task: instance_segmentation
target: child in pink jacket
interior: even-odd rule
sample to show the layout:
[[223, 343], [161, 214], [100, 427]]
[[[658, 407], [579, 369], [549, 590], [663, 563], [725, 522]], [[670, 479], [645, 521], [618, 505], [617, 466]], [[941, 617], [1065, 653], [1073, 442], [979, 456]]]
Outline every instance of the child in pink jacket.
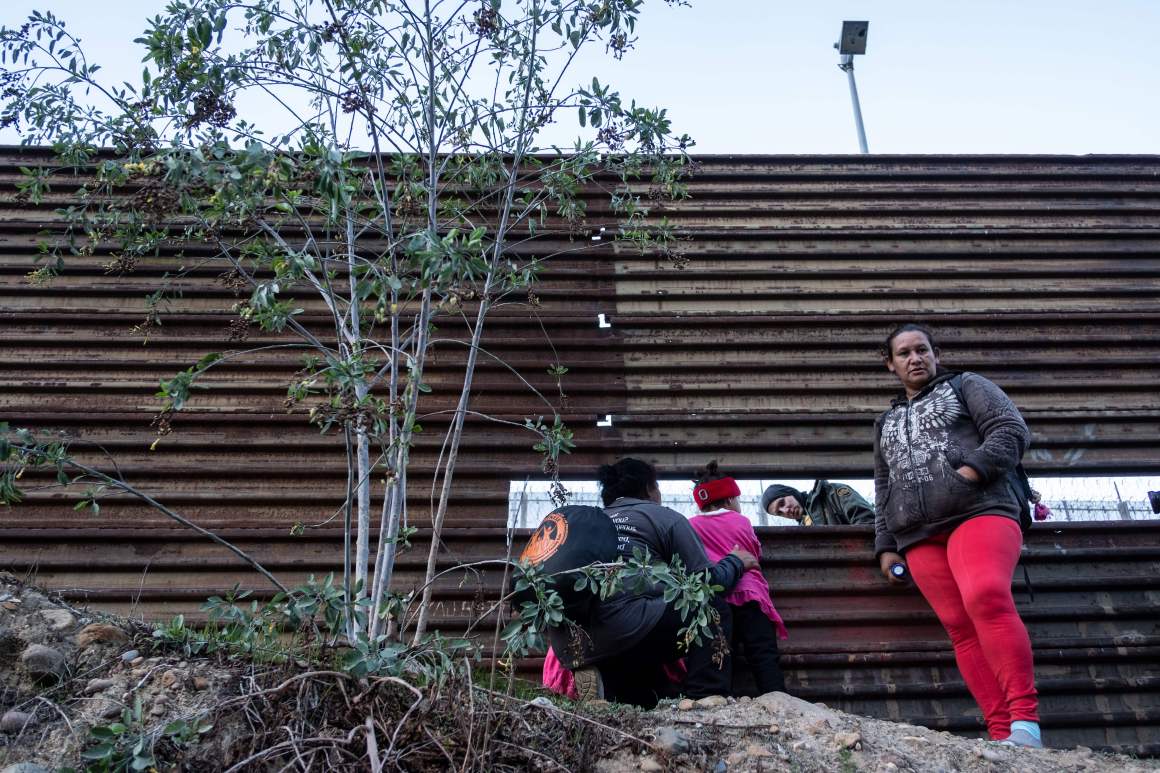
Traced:
[[[750, 569], [724, 599], [727, 603], [728, 615], [723, 615], [722, 628], [733, 652], [741, 652], [749, 663], [761, 694], [784, 690], [784, 679], [779, 665], [777, 638], [787, 638], [785, 625], [771, 602], [769, 585], [759, 569]], [[757, 556], [761, 556], [761, 545], [748, 518], [738, 512], [740, 490], [735, 480], [720, 473], [717, 463], [713, 461], [699, 471], [695, 480], [694, 501], [702, 513], [691, 518], [690, 523], [699, 536], [711, 561], [718, 561], [737, 546]], [[725, 668], [732, 667], [727, 657]]]

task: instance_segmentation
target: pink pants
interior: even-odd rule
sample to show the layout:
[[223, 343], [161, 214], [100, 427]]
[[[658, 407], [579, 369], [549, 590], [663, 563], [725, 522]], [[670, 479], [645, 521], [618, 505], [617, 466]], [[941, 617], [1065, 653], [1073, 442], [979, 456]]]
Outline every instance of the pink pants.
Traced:
[[957, 664], [967, 687], [981, 709], [991, 738], [998, 740], [1008, 737], [1012, 720], [1038, 721], [1031, 645], [1025, 627], [1016, 610], [1010, 585], [1023, 541], [1018, 522], [996, 514], [970, 518], [949, 533], [930, 538], [908, 549], [905, 557], [914, 581], [946, 630], [953, 645]]

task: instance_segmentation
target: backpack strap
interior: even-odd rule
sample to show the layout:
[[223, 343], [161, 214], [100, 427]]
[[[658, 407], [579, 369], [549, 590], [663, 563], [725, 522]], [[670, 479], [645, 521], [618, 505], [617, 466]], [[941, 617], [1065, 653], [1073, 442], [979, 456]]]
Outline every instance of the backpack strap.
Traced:
[[[1016, 494], [1021, 497], [1026, 497], [1028, 501], [1038, 505], [1041, 496], [1035, 490], [1031, 488], [1029, 478], [1020, 461], [1013, 470], [1016, 485]], [[962, 385], [963, 373], [958, 373], [946, 382], [969, 416], [970, 410], [962, 391]], [[1034, 603], [1034, 592], [1026, 564], [1020, 555], [1019, 564], [1022, 570], [1029, 602]], [[1019, 524], [1025, 533], [1030, 525], [1030, 519], [1024, 519], [1021, 515]], [[1021, 502], [1021, 512], [1025, 505], [1030, 509], [1026, 503]]]

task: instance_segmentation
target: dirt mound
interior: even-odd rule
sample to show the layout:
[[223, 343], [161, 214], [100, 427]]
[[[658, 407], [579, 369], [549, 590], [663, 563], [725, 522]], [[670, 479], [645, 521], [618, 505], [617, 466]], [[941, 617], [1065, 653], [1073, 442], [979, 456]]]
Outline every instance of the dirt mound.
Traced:
[[1029, 773], [1057, 773], [1069, 771], [1133, 773], [1160, 770], [1160, 761], [1100, 754], [1086, 748], [1030, 750], [1012, 748], [916, 726], [852, 715], [777, 692], [754, 699], [727, 700], [714, 698], [670, 704], [644, 715], [647, 737], [658, 750], [636, 755], [623, 751], [600, 763], [599, 768], [607, 773], [621, 773], [632, 770], [708, 770], [717, 773], [771, 771], [813, 771], [833, 773], [913, 771], [917, 773], [1018, 771]]
[[650, 713], [608, 705], [576, 706], [553, 696], [521, 697], [487, 690], [466, 673], [430, 682], [422, 690], [394, 677], [359, 678], [302, 662], [259, 665], [233, 656], [198, 657], [155, 641], [151, 630], [129, 621], [98, 616], [67, 605], [8, 576], [0, 575], [0, 773], [39, 773], [60, 768], [191, 770], [276, 770], [287, 766], [312, 770], [348, 770], [381, 769], [422, 770], [465, 769], [643, 771], [824, 771], [828, 773], [915, 771], [1070, 771], [1130, 773], [1160, 770], [1160, 761], [1098, 754], [1084, 748], [1064, 750], [1013, 749], [913, 726], [851, 715], [779, 693], [736, 701], [719, 698], [665, 704]]

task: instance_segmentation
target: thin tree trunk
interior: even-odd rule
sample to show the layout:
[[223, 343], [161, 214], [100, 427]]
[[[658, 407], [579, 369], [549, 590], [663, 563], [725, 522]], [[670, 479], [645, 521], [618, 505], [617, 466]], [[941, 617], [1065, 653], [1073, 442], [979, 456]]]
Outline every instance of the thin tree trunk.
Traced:
[[526, 82], [520, 114], [520, 121], [511, 169], [506, 186], [503, 208], [496, 233], [492, 257], [484, 285], [465, 367], [463, 386], [450, 434], [448, 460], [443, 473], [443, 483], [437, 510], [432, 519], [432, 532], [421, 602], [413, 642], [418, 644], [425, 633], [430, 615], [430, 608], [434, 587], [433, 582], [444, 520], [447, 511], [464, 422], [469, 405], [475, 367], [487, 312], [490, 307], [490, 295], [495, 269], [503, 255], [518, 173], [527, 145], [527, 120], [532, 80], [531, 71], [534, 65], [538, 32], [538, 6], [533, 6], [532, 33], [527, 63]]
[[463, 427], [469, 404], [474, 372], [486, 316], [489, 306], [486, 288], [477, 313], [476, 322], [467, 356], [463, 386], [454, 417], [450, 436], [448, 457], [444, 470], [439, 503], [432, 524], [432, 533], [425, 575], [423, 592], [413, 642], [418, 644], [426, 629], [429, 617], [429, 609], [434, 588], [433, 583], [442, 531], [449, 500]]
[[[356, 498], [357, 504], [357, 532], [355, 574], [356, 587], [355, 594], [356, 599], [365, 598], [369, 590], [368, 570], [370, 547], [370, 512], [371, 488], [370, 441], [366, 422], [360, 417], [355, 430], [357, 474]], [[349, 296], [349, 329], [352, 340], [351, 355], [356, 358], [363, 354], [359, 295], [357, 283], [354, 221], [349, 212], [346, 217], [346, 244]], [[355, 397], [360, 407], [368, 394], [365, 377], [361, 377], [355, 385]]]
[[371, 527], [370, 514], [371, 485], [370, 487], [371, 470], [368, 433], [360, 429], [356, 434], [356, 450], [358, 481], [356, 489], [357, 511], [357, 535], [355, 577], [357, 585], [355, 595], [356, 599], [366, 598], [369, 590], [369, 560]]
[[[397, 461], [402, 457], [395, 445], [400, 432], [394, 408], [398, 397], [400, 342], [399, 319], [397, 311], [399, 299], [397, 290], [391, 289], [391, 358], [389, 388], [389, 404], [390, 408], [388, 449], [394, 454], [394, 459], [388, 458], [388, 473], [393, 473], [394, 479], [388, 481], [380, 521], [379, 547], [375, 569], [375, 579], [371, 592], [373, 619], [370, 627], [371, 637], [377, 636], [380, 630], [380, 620], [378, 613], [383, 597], [390, 589], [397, 550], [397, 540], [406, 504], [406, 467]], [[392, 272], [397, 271], [397, 261], [392, 252]]]
[[350, 428], [347, 424], [344, 428], [344, 445], [346, 461], [347, 477], [344, 506], [343, 531], [343, 566], [344, 620], [347, 637], [353, 640], [356, 626], [353, 613], [352, 596], [352, 580], [353, 556], [351, 543], [352, 531], [352, 507], [355, 467], [353, 458]]

